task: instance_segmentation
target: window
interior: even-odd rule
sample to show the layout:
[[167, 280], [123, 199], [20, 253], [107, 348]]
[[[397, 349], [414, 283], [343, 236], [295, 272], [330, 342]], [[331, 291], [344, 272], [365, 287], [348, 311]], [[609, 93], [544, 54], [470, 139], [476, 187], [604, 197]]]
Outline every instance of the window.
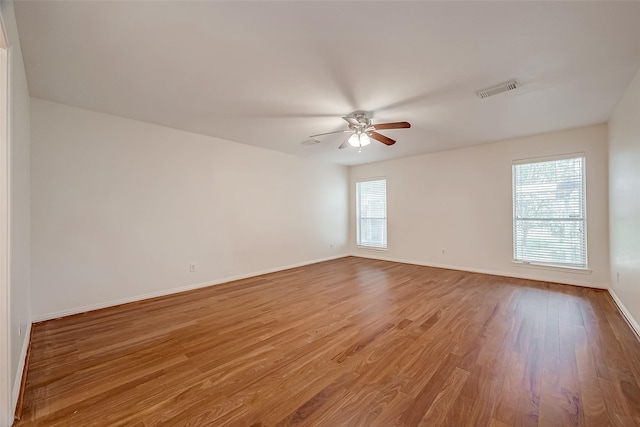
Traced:
[[575, 155], [550, 161], [514, 162], [513, 169], [513, 219], [514, 261], [583, 269], [587, 267], [585, 206], [585, 159], [583, 155]]
[[387, 229], [386, 206], [386, 180], [365, 181], [356, 183], [357, 235], [357, 245], [366, 247], [383, 248], [387, 248]]

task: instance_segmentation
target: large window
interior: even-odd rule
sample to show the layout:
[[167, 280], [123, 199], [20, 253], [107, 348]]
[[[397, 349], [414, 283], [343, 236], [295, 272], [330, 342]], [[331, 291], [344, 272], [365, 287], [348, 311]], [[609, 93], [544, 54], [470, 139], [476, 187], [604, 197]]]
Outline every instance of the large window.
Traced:
[[577, 268], [587, 268], [585, 202], [585, 160], [583, 155], [574, 155], [549, 161], [533, 161], [513, 162], [513, 225], [514, 261]]
[[357, 219], [357, 245], [366, 247], [383, 248], [387, 248], [387, 229], [386, 206], [386, 180], [381, 180], [357, 182], [356, 187]]

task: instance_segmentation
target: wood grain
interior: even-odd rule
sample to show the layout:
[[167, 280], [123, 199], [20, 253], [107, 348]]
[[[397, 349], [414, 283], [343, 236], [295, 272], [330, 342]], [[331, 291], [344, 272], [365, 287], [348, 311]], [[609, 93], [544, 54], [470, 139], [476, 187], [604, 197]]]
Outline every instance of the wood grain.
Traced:
[[22, 416], [16, 426], [455, 426], [640, 426], [640, 344], [605, 291], [350, 257], [197, 290], [44, 322], [34, 325]]

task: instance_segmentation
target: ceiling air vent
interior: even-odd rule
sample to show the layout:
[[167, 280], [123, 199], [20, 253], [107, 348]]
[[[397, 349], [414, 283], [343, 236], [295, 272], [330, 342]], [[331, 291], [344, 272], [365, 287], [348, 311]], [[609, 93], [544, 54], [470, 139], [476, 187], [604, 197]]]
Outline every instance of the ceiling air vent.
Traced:
[[514, 80], [512, 80], [507, 82], [481, 90], [477, 91], [476, 94], [481, 98], [486, 98], [497, 94], [516, 89], [518, 87], [518, 83]]

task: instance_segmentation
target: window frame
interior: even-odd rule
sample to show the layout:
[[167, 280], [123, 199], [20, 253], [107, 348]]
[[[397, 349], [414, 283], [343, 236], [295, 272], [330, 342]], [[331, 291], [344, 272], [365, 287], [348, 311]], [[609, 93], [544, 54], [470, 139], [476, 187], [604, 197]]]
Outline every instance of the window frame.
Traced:
[[[388, 239], [388, 196], [387, 189], [388, 179], [383, 175], [382, 177], [376, 177], [361, 179], [357, 179], [355, 182], [355, 220], [356, 224], [355, 231], [355, 248], [362, 249], [378, 251], [388, 251], [389, 244]], [[385, 246], [377, 246], [361, 244], [360, 231], [360, 223], [361, 219], [360, 214], [360, 195], [359, 186], [361, 183], [372, 182], [376, 181], [385, 181], [385, 214], [384, 218], [385, 222]]]
[[[536, 268], [555, 270], [565, 270], [580, 273], [590, 273], [589, 264], [588, 237], [587, 189], [587, 155], [583, 152], [577, 152], [559, 155], [512, 160], [512, 219], [511, 223], [512, 235], [512, 263], [521, 266]], [[515, 231], [516, 227], [516, 180], [515, 168], [519, 165], [557, 161], [582, 158], [582, 185], [583, 217], [585, 262], [584, 266], [580, 265], [553, 263], [538, 261], [520, 260], [516, 259], [516, 235]]]

